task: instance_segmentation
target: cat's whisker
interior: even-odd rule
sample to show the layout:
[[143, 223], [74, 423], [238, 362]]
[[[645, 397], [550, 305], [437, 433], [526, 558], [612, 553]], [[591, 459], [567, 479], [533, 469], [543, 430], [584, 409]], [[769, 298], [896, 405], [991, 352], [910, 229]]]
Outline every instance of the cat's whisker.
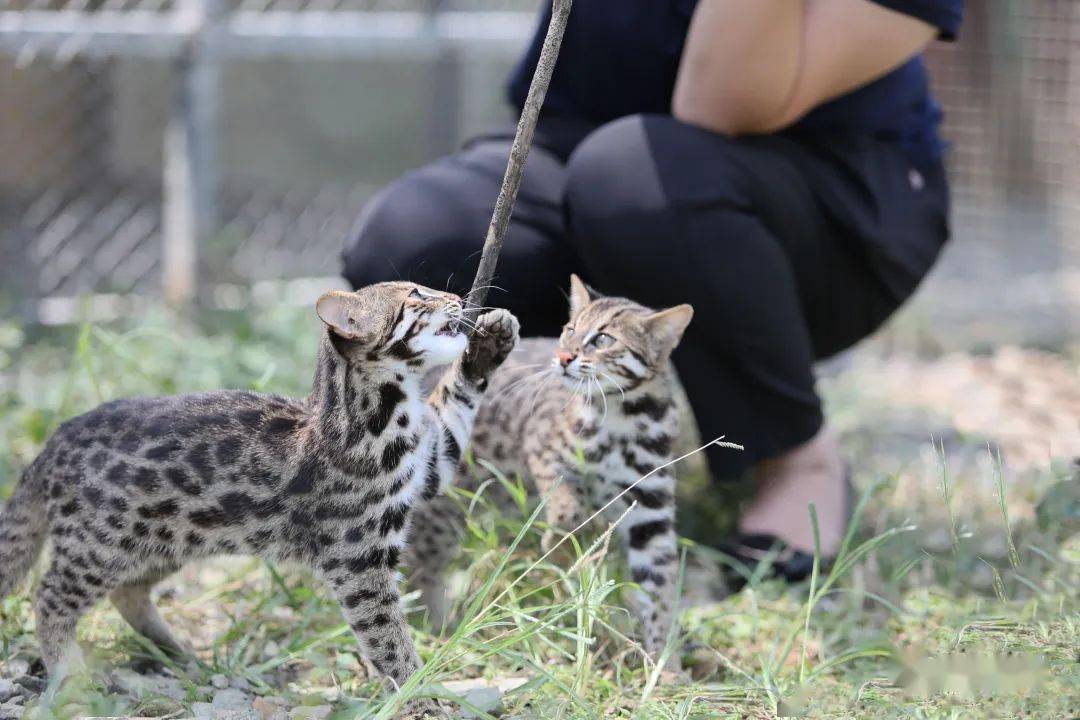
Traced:
[[476, 292], [482, 289], [496, 289], [506, 292], [505, 288], [492, 284], [488, 284], [475, 287], [470, 289], [466, 296], [467, 299], [473, 295]]
[[468, 327], [481, 336], [485, 336], [486, 332], [474, 321], [466, 317], [465, 313], [462, 313], [453, 318], [454, 322], [462, 324]]
[[605, 393], [600, 382], [595, 375], [589, 377], [595, 382], [603, 403], [603, 414], [600, 423], [601, 426], [605, 424], [608, 411], [608, 406]]
[[589, 381], [589, 376], [583, 373], [580, 381], [583, 385], [582, 391], [582, 395], [587, 409], [591, 409], [592, 405], [592, 393], [591, 384]]
[[592, 386], [591, 375], [585, 375], [586, 383], [586, 390], [588, 394], [588, 405], [591, 411], [595, 402], [595, 397], [592, 390]]
[[[503, 388], [499, 394], [492, 397], [500, 397], [508, 395], [513, 391], [523, 386], [527, 386], [530, 381], [536, 379], [553, 372], [552, 368], [547, 367], [535, 372], [527, 374], [513, 381]], [[543, 367], [539, 364], [531, 367]]]
[[544, 379], [542, 383], [538, 386], [536, 391], [534, 394], [532, 402], [530, 405], [529, 414], [531, 415], [540, 397], [542, 397], [545, 389], [552, 379], [557, 376], [553, 373], [549, 373]]
[[510, 392], [503, 396], [509, 399], [519, 397], [527, 391], [531, 391], [535, 394], [534, 401], [539, 397], [543, 390], [550, 382], [554, 376], [547, 373], [538, 373], [535, 377], [533, 382], [521, 383]]
[[627, 401], [626, 400], [625, 390], [614, 380], [614, 378], [607, 373], [598, 370], [599, 374], [605, 379], [607, 380], [621, 393], [623, 402]]
[[467, 305], [471, 308], [478, 307], [471, 304], [471, 299], [474, 294], [480, 290], [495, 289], [503, 292], [507, 292], [505, 288], [492, 284], [474, 287], [470, 289], [470, 291], [465, 295], [464, 299]]
[[597, 388], [600, 393], [603, 404], [603, 413], [601, 421], [601, 425], [605, 424], [608, 413], [608, 404], [606, 394], [602, 386], [601, 380], [597, 378], [596, 381]]
[[560, 410], [565, 410], [577, 397], [583, 381], [579, 379], [568, 399], [564, 404]]

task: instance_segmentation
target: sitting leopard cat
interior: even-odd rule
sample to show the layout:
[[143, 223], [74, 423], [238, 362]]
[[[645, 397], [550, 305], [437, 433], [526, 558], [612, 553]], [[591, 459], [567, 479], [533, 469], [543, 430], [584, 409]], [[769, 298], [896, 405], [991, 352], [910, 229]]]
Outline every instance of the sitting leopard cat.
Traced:
[[[322, 295], [315, 309], [325, 325], [312, 392], [305, 400], [233, 390], [113, 401], [61, 425], [24, 475], [0, 518], [0, 598], [8, 595], [31, 567], [47, 537], [52, 540], [53, 556], [36, 592], [37, 633], [48, 672], [63, 674], [68, 660], [78, 660], [75, 632], [78, 619], [106, 594], [134, 629], [173, 654], [188, 651], [175, 639], [151, 601], [151, 586], [188, 562], [220, 554], [250, 554], [309, 565], [328, 582], [362, 648], [377, 669], [401, 686], [420, 665], [399, 605], [395, 567], [405, 542], [410, 506], [421, 496], [431, 497], [451, 481], [490, 375], [517, 342], [517, 320], [504, 309], [477, 318], [478, 331], [471, 340], [457, 329], [463, 306], [460, 297], [402, 281]], [[436, 389], [427, 399], [419, 389], [426, 369], [449, 364]], [[405, 708], [407, 712], [439, 712], [436, 703], [422, 699]]]
[[[491, 388], [477, 415], [471, 448], [474, 459], [490, 461], [510, 478], [516, 475], [534, 483], [534, 493], [549, 496], [545, 519], [551, 527], [569, 531], [642, 477], [672, 460], [678, 413], [673, 400], [674, 379], [669, 360], [694, 312], [688, 304], [657, 312], [624, 298], [601, 297], [572, 275], [570, 297], [570, 320], [559, 339], [524, 339], [491, 379]], [[637, 503], [618, 527], [633, 579], [641, 588], [636, 604], [644, 625], [644, 647], [655, 659], [664, 648], [673, 621], [677, 568], [673, 472], [668, 468], [655, 472], [606, 510], [608, 520], [618, 518], [632, 501]], [[411, 585], [419, 590], [433, 625], [447, 622], [444, 571], [456, 555], [463, 516], [450, 497], [438, 497], [415, 508], [415, 528], [406, 556]], [[463, 466], [455, 483], [473, 491], [482, 479]], [[546, 365], [559, 382], [539, 381], [535, 368]], [[679, 668], [677, 654], [668, 661], [668, 669]], [[550, 530], [544, 544], [550, 547]]]

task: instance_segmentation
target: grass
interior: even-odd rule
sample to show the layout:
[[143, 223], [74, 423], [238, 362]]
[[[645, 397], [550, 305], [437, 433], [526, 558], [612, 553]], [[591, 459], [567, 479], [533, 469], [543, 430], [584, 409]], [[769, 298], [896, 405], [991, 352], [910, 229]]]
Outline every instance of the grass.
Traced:
[[[408, 696], [451, 694], [444, 683], [463, 679], [516, 680], [503, 699], [507, 713], [523, 719], [602, 719], [773, 718], [779, 712], [817, 717], [934, 718], [1072, 718], [1080, 705], [1077, 649], [1080, 645], [1080, 547], [1075, 481], [1062, 461], [1017, 475], [978, 437], [880, 444], [894, 430], [879, 421], [883, 408], [865, 406], [857, 372], [826, 382], [823, 388], [856, 468], [862, 497], [837, 563], [800, 586], [787, 586], [754, 574], [744, 590], [721, 601], [688, 602], [681, 616], [690, 678], [673, 682], [645, 660], [623, 601], [629, 584], [603, 526], [591, 524], [550, 557], [539, 550], [543, 525], [516, 478], [500, 478], [474, 495], [456, 494], [469, 516], [464, 550], [452, 577], [458, 624], [445, 638], [431, 634], [413, 596], [405, 597], [425, 667], [395, 695], [370, 674], [333, 601], [305, 570], [232, 557], [184, 569], [159, 602], [167, 619], [200, 650], [197, 664], [170, 667], [181, 693], [132, 692], [118, 687], [115, 670], [160, 657], [103, 604], [84, 620], [80, 631], [91, 671], [62, 684], [25, 717], [135, 714], [179, 717], [205, 699], [214, 673], [245, 679], [258, 694], [284, 697], [290, 706], [333, 703], [336, 718], [390, 718]], [[57, 422], [114, 396], [236, 387], [303, 395], [309, 387], [318, 327], [309, 311], [281, 308], [240, 315], [212, 312], [194, 321], [151, 307], [138, 321], [48, 330], [0, 323], [0, 495], [5, 497]], [[680, 476], [686, 597], [706, 600], [723, 558], [699, 540], [717, 537], [717, 525], [730, 519], [735, 502], [710, 488], [699, 467], [689, 463]], [[2, 600], [0, 664], [10, 666], [38, 657], [27, 594]], [[496, 481], [518, 500], [515, 512], [494, 514], [488, 497]], [[916, 673], [925, 656], [948, 659], [952, 672]], [[1025, 676], [1024, 658], [1043, 664]]]

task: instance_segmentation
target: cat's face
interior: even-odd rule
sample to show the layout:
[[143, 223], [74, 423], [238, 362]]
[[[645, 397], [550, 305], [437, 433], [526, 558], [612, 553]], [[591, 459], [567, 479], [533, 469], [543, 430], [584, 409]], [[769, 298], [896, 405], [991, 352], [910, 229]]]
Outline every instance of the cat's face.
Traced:
[[630, 390], [662, 372], [693, 315], [692, 307], [684, 304], [663, 311], [655, 311], [623, 298], [603, 297], [584, 284], [576, 275], [571, 275], [570, 320], [564, 328], [553, 361], [553, 366], [570, 388], [596, 384], [605, 391]]
[[435, 290], [409, 282], [387, 282], [370, 285], [353, 292], [333, 291], [322, 296], [317, 303], [317, 313], [330, 330], [330, 337], [339, 353], [351, 361], [377, 362], [381, 360], [402, 362], [422, 370], [452, 362], [462, 355], [467, 345], [467, 337], [459, 321], [463, 311], [463, 300], [455, 294]]

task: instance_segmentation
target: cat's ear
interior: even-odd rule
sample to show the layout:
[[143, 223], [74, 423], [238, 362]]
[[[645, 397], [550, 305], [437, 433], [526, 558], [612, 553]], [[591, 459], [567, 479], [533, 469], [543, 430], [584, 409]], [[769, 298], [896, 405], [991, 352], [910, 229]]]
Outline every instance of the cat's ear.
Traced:
[[331, 291], [321, 296], [316, 303], [316, 311], [321, 320], [338, 336], [350, 340], [360, 340], [363, 330], [359, 321], [358, 304], [353, 294], [343, 291]]
[[690, 304], [682, 304], [677, 306], [653, 313], [644, 318], [646, 330], [650, 336], [663, 348], [665, 353], [671, 353], [679, 343], [686, 328], [692, 319], [694, 311]]
[[601, 296], [597, 291], [585, 284], [577, 274], [571, 274], [570, 281], [570, 315], [572, 319], [583, 307]]

